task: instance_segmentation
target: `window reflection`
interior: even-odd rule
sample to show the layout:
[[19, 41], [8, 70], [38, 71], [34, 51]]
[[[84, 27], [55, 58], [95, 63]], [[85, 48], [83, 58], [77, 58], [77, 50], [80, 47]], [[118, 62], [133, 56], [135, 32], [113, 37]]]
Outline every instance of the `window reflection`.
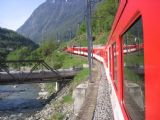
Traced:
[[126, 108], [132, 120], [144, 120], [144, 78], [144, 53], [143, 49], [144, 47], [143, 40], [142, 21], [140, 17], [134, 24], [124, 35], [123, 38], [124, 39], [123, 44], [124, 63], [124, 100]]

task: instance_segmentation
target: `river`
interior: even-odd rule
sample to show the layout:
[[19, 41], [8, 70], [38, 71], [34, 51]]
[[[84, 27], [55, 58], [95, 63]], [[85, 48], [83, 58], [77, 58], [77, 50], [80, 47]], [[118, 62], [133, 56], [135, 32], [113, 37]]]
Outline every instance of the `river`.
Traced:
[[29, 116], [35, 113], [37, 110], [42, 108], [42, 101], [39, 99], [37, 99], [39, 95], [38, 94], [40, 90], [40, 88], [38, 84], [23, 84], [19, 85], [0, 85], [0, 120], [1, 120], [1, 118], [15, 116], [15, 120], [16, 118], [16, 116], [22, 117]]

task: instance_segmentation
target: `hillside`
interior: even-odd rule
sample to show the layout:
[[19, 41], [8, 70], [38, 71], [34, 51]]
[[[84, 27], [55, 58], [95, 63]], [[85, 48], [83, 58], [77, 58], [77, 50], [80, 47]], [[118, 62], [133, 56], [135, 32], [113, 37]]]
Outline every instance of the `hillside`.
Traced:
[[[52, 40], [44, 41], [43, 44], [40, 44], [40, 48], [39, 48], [32, 52], [30, 50], [27, 52], [25, 53], [31, 53], [30, 55], [26, 54], [25, 57], [23, 51], [26, 50], [25, 48], [14, 51], [7, 57], [10, 58], [14, 58], [14, 55], [18, 53], [19, 55], [22, 50], [22, 56], [26, 59], [43, 59], [49, 63], [53, 61], [57, 69], [57, 66], [62, 66], [58, 64], [63, 60], [59, 60], [63, 54], [60, 54], [59, 50], [60, 51], [64, 50], [65, 47], [70, 46], [74, 46], [72, 45], [79, 46], [87, 46], [86, 33], [86, 22], [87, 21], [83, 20], [79, 27], [79, 28], [76, 35], [73, 39], [69, 41], [63, 42], [59, 44]], [[113, 0], [102, 0], [97, 3], [97, 6], [96, 6], [94, 11], [92, 11], [92, 29], [93, 35], [95, 39], [93, 42], [95, 45], [98, 44], [105, 44], [107, 41], [107, 37], [110, 31], [113, 21], [116, 11], [118, 4], [118, 2]], [[57, 4], [62, 2], [57, 2], [59, 3], [54, 3], [52, 4]], [[48, 0], [48, 2], [51, 2], [51, 0]], [[54, 59], [54, 60], [51, 59], [55, 58]], [[102, 20], [101, 18], [102, 16]], [[57, 52], [54, 52], [55, 51]]]
[[[8, 58], [12, 58], [13, 59], [18, 52], [18, 55], [23, 55], [18, 58], [37, 59], [41, 59], [45, 60], [45, 62], [53, 68], [55, 69], [64, 68], [77, 67], [81, 67], [88, 62], [86, 58], [85, 60], [84, 57], [78, 57], [64, 52], [64, 49], [68, 46], [74, 46], [72, 45], [79, 46], [87, 46], [86, 33], [86, 21], [84, 20], [80, 26], [80, 28], [77, 32], [76, 36], [71, 40], [70, 41], [66, 41], [60, 44], [59, 45], [52, 40], [50, 41], [45, 41], [42, 45], [41, 43], [40, 47], [33, 51], [27, 51], [27, 49], [23, 48], [23, 49], [11, 52], [8, 56]], [[117, 4], [116, 0], [104, 0], [100, 2], [99, 2], [94, 12], [92, 12], [92, 16], [97, 19], [92, 19], [92, 22], [93, 34], [95, 38], [94, 44], [103, 44], [107, 42], [107, 37], [111, 28], [115, 14], [117, 6]], [[58, 100], [56, 103], [52, 104], [53, 100], [51, 103], [51, 108], [56, 108], [52, 110], [54, 111], [52, 112], [47, 112], [45, 113], [50, 113], [50, 115], [47, 114], [43, 115], [40, 111], [36, 113], [40, 114], [42, 119], [46, 119], [44, 118], [58, 120], [67, 118], [68, 120], [68, 115], [73, 113], [70, 111], [66, 113], [66, 109], [64, 112], [64, 106], [69, 106], [69, 109], [72, 104], [73, 104], [72, 95], [72, 90], [79, 84], [83, 82], [87, 78], [89, 73], [88, 68], [84, 68], [74, 79], [71, 83], [71, 90], [69, 90], [69, 92], [66, 96], [62, 97], [62, 101]], [[54, 83], [47, 83], [49, 84], [45, 84], [45, 89], [51, 93], [54, 91], [55, 85]], [[103, 19], [98, 19], [99, 17], [103, 17]], [[27, 54], [30, 53], [29, 55]]]
[[6, 29], [2, 28], [0, 28], [0, 60], [4, 59], [9, 52], [21, 47], [31, 47], [29, 48], [34, 49], [38, 47], [38, 45], [36, 44], [28, 38], [26, 38], [11, 30]]
[[73, 37], [76, 32], [76, 27], [77, 29], [79, 22], [80, 24], [84, 17], [84, 13], [86, 9], [86, 5], [85, 0], [47, 0], [37, 8], [28, 19], [17, 31], [19, 33], [30, 38], [34, 41], [38, 43], [44, 39], [48, 39], [52, 38], [56, 39], [57, 37], [62, 40], [71, 38], [72, 37]]

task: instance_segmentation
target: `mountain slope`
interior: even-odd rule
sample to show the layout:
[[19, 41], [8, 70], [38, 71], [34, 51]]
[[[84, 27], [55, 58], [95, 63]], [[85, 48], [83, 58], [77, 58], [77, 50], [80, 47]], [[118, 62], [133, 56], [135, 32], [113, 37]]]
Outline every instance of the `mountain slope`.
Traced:
[[11, 30], [0, 28], [0, 60], [4, 59], [9, 52], [21, 47], [25, 47], [23, 46], [30, 47], [32, 49], [36, 48], [39, 46], [36, 44], [28, 38], [26, 38]]
[[55, 38], [56, 40], [57, 35], [59, 35], [59, 39], [63, 39], [70, 36], [70, 34], [74, 34], [76, 31], [77, 26], [78, 28], [78, 22], [79, 24], [82, 20], [84, 16], [84, 13], [86, 9], [86, 5], [85, 0], [47, 0], [47, 1], [40, 5], [32, 14], [29, 18], [17, 31], [18, 32], [21, 34], [30, 38], [34, 41], [37, 42], [39, 42], [44, 39]]

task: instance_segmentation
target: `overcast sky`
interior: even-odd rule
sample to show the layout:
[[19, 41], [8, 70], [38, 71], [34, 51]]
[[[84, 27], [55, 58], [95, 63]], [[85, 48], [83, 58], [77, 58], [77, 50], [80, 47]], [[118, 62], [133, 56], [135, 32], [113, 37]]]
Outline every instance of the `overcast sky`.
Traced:
[[14, 30], [18, 29], [27, 19], [36, 8], [46, 0], [0, 0], [0, 27], [5, 28], [11, 29]]

